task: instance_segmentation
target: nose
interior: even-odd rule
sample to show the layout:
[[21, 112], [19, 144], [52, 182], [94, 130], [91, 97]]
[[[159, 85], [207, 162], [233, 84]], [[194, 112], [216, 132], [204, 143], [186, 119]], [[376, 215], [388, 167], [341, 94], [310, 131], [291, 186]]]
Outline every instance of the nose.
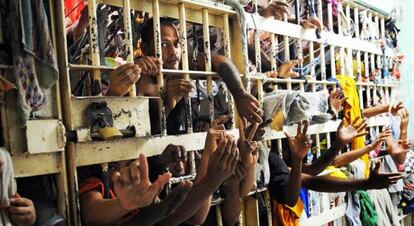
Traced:
[[179, 48], [176, 48], [176, 47], [172, 45], [172, 46], [169, 47], [167, 51], [168, 56], [177, 56], [178, 54]]

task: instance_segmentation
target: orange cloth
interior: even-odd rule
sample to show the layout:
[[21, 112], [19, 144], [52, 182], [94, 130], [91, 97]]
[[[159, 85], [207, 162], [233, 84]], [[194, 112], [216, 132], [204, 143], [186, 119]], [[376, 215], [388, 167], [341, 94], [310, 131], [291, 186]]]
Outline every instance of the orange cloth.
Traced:
[[[105, 194], [105, 190], [104, 189], [105, 187], [102, 181], [99, 179], [95, 177], [89, 177], [81, 184], [79, 190], [79, 194], [82, 195], [90, 191], [95, 190], [99, 191], [101, 194]], [[116, 198], [116, 196], [112, 190], [111, 188], [110, 191], [110, 198], [112, 199]]]
[[[103, 182], [99, 179], [95, 177], [89, 177], [80, 185], [79, 192], [80, 196], [90, 191], [97, 191], [101, 193], [102, 194], [104, 194], [104, 187], [105, 189]], [[124, 222], [130, 219], [135, 216], [139, 213], [139, 209], [134, 209], [136, 210], [133, 210], [123, 217], [122, 222]], [[110, 188], [110, 199], [115, 199], [116, 197], [115, 193]]]
[[295, 206], [294, 207], [290, 207], [286, 205], [280, 204], [273, 200], [274, 225], [281, 226], [299, 226], [300, 224], [299, 220], [302, 213], [304, 209], [304, 205], [301, 199], [299, 197], [298, 200]]
[[[362, 118], [362, 114], [361, 112], [359, 98], [356, 86], [355, 81], [352, 77], [344, 75], [337, 75], [337, 79], [345, 96], [349, 99], [347, 99], [344, 105], [344, 116], [347, 125], [357, 118], [358, 116]], [[353, 150], [365, 147], [365, 137], [364, 136], [353, 139], [351, 143], [352, 150]], [[365, 176], [368, 177], [370, 168], [369, 161], [369, 157], [367, 153], [361, 157], [365, 164]]]

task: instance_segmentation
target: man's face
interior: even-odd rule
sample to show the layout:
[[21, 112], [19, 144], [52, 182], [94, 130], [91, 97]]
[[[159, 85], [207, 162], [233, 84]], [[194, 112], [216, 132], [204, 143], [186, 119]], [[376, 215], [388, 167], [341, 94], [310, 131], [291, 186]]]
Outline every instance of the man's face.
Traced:
[[176, 28], [168, 25], [165, 25], [161, 26], [161, 44], [162, 52], [163, 68], [168, 69], [179, 69], [179, 66], [181, 58], [181, 49], [179, 41], [178, 33]]

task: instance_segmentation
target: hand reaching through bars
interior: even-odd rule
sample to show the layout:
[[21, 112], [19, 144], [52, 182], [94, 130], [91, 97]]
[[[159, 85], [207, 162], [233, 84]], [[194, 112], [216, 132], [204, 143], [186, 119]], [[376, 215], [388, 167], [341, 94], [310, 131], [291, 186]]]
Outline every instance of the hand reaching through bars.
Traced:
[[218, 125], [209, 129], [207, 133], [204, 150], [203, 153], [210, 154], [211, 154], [215, 151], [216, 151], [218, 144], [221, 140], [225, 139], [226, 137], [225, 127], [222, 125]]
[[285, 79], [288, 78], [296, 78], [300, 76], [299, 73], [292, 71], [294, 70], [292, 69], [303, 61], [301, 59], [297, 59], [295, 60], [287, 61], [279, 67], [278, 73], [278, 77], [281, 78]]
[[290, 10], [290, 5], [284, 1], [278, 0], [276, 0], [269, 4], [267, 7], [260, 11], [259, 12], [260, 15], [267, 18], [268, 17], [274, 17], [274, 19], [279, 20], [283, 20], [285, 16], [289, 16], [288, 17], [291, 15]]
[[153, 76], [157, 76], [161, 71], [161, 67], [162, 63], [158, 58], [150, 56], [143, 56], [139, 58], [136, 64], [141, 68], [141, 73], [142, 75]]
[[387, 142], [387, 139], [392, 136], [392, 130], [388, 128], [379, 134], [374, 141], [370, 144], [369, 143], [370, 150], [374, 150], [378, 148], [383, 142]]
[[348, 98], [346, 97], [344, 97], [343, 92], [339, 89], [334, 89], [329, 95], [328, 101], [330, 109], [335, 115], [337, 117], [339, 113], [342, 109], [342, 107], [344, 103]]
[[230, 135], [226, 135], [225, 139], [220, 139], [218, 144], [217, 149], [210, 157], [208, 164], [207, 172], [206, 177], [210, 179], [207, 181], [213, 181], [218, 184], [221, 184], [232, 175], [234, 174], [236, 166], [238, 162], [239, 158], [239, 151], [237, 147], [236, 140]]
[[412, 144], [406, 140], [397, 140], [399, 141], [394, 142], [389, 146], [388, 151], [393, 158], [397, 164], [403, 164], [405, 161], [406, 156], [408, 152], [412, 146]]
[[405, 107], [404, 109], [400, 110], [399, 115], [401, 120], [400, 125], [400, 139], [404, 140], [407, 139], [407, 135], [409, 122], [409, 113]]
[[138, 65], [136, 65], [132, 63], [127, 63], [118, 67], [110, 73], [109, 78], [109, 86], [108, 90], [107, 95], [114, 96], [123, 96], [128, 93], [132, 86], [139, 80], [141, 76], [140, 74], [141, 70]]
[[263, 113], [260, 107], [260, 104], [258, 100], [250, 94], [246, 92], [245, 92], [234, 98], [234, 99], [236, 106], [238, 115], [243, 119], [245, 119], [251, 123], [262, 123], [263, 121], [262, 119]]
[[[303, 121], [305, 122], [300, 122], [298, 123], [297, 132], [296, 136], [294, 138], [289, 135], [285, 132], [284, 132], [286, 137], [288, 140], [289, 148], [292, 154], [292, 157], [297, 159], [296, 160], [302, 161], [303, 159], [306, 155], [310, 148], [312, 144], [312, 141], [310, 137], [307, 133], [308, 125], [309, 125], [308, 121]], [[302, 129], [302, 125], [303, 123], [303, 127]]]
[[345, 146], [355, 138], [367, 135], [368, 133], [365, 129], [368, 125], [368, 123], [364, 120], [359, 120], [362, 118], [358, 117], [351, 123], [351, 124], [345, 127], [344, 125], [345, 123], [345, 119], [342, 120], [337, 130], [336, 137], [337, 143], [338, 141], [341, 146]]
[[389, 112], [393, 115], [398, 115], [398, 112], [403, 109], [404, 109], [404, 106], [402, 102], [400, 102], [394, 105], [389, 105]]
[[301, 22], [301, 26], [306, 29], [315, 29], [321, 32], [323, 28], [323, 26], [320, 20], [316, 17], [311, 17], [308, 19], [302, 19]]
[[162, 154], [157, 157], [157, 163], [162, 167], [168, 167], [173, 175], [176, 176], [184, 175], [185, 173], [185, 168], [187, 161], [187, 152], [185, 148], [181, 145], [177, 145], [169, 144], [162, 153]]
[[168, 112], [172, 110], [176, 105], [183, 97], [188, 95], [192, 90], [193, 86], [190, 81], [188, 81], [184, 79], [178, 78], [180, 79], [170, 79], [166, 81], [166, 90], [165, 88], [166, 96], [166, 107]]
[[379, 173], [380, 165], [382, 165], [378, 162], [374, 162], [372, 166], [370, 171], [370, 175], [367, 181], [367, 189], [380, 189], [387, 188], [391, 185], [397, 183], [397, 181], [403, 178], [403, 176], [399, 173]]
[[255, 130], [255, 132], [252, 137], [251, 140], [254, 141], [260, 141], [262, 140], [265, 133], [265, 132], [264, 128], [268, 126], [272, 121], [272, 119], [268, 119], [260, 124], [261, 125], [256, 126], [257, 123], [253, 123], [246, 127], [245, 132], [243, 133], [247, 134], [251, 134], [253, 129]]
[[259, 156], [258, 155], [258, 145], [256, 141], [253, 141], [253, 139], [259, 126], [259, 124], [257, 123], [253, 123], [250, 128], [250, 130], [245, 133], [246, 128], [244, 122], [240, 122], [239, 129], [239, 134], [238, 147], [239, 149], [241, 162], [244, 167], [248, 169], [255, 166], [255, 164], [257, 161]]
[[114, 184], [114, 190], [122, 208], [128, 210], [132, 210], [148, 206], [152, 204], [157, 196], [171, 177], [171, 173], [165, 173], [158, 178], [154, 183], [149, 182], [148, 171], [148, 165], [147, 160], [144, 154], [140, 154], [139, 159], [139, 164], [135, 161], [131, 163], [129, 167], [125, 167], [113, 173], [112, 179]]

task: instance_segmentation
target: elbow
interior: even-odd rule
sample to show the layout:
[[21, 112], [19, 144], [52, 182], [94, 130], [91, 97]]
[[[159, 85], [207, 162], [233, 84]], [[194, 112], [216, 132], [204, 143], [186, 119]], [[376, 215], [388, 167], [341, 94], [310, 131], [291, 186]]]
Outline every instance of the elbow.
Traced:
[[284, 200], [284, 204], [290, 207], [294, 207], [296, 205], [297, 201], [297, 196], [296, 198], [290, 197], [292, 198], [288, 198]]

